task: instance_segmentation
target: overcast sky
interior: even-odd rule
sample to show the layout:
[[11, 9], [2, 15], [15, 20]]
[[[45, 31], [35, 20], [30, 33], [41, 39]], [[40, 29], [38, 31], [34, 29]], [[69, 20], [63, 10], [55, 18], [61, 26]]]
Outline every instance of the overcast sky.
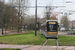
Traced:
[[[60, 9], [65, 9], [63, 10], [61, 10], [63, 12], [67, 12], [64, 10], [69, 10], [75, 11], [75, 0], [37, 0], [37, 5], [40, 6], [45, 6], [49, 5], [54, 6], [67, 6], [65, 7], [61, 7], [63, 8], [57, 7], [59, 8], [54, 8], [54, 12], [60, 12], [60, 11]], [[42, 8], [38, 8], [37, 14], [42, 18], [44, 14], [43, 14], [46, 9], [46, 7]], [[29, 11], [27, 11], [27, 14], [31, 15], [35, 15], [35, 8], [29, 8]], [[72, 15], [68, 15], [69, 20], [75, 20], [75, 13], [74, 11]], [[30, 6], [35, 6], [35, 0], [29, 0], [30, 4]], [[62, 15], [60, 14], [58, 14], [58, 18], [60, 22], [60, 20]], [[66, 3], [67, 1], [71, 1], [73, 3]], [[8, 2], [7, 0], [5, 1]], [[68, 11], [68, 12], [69, 12], [70, 11]]]

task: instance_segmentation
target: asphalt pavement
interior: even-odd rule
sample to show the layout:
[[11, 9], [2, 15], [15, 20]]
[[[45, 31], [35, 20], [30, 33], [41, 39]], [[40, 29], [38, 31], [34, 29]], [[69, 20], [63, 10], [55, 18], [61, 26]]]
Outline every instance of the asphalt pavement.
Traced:
[[70, 36], [71, 36], [75, 37], [75, 35], [74, 35], [70, 34], [72, 35], [68, 34], [68, 32], [67, 31], [61, 32], [63, 31], [59, 31], [58, 34], [59, 35]]

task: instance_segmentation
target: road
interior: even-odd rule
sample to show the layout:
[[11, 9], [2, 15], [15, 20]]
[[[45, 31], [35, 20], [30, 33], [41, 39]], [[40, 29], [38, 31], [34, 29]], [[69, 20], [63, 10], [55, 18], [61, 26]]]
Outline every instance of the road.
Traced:
[[75, 37], [75, 35], [69, 35], [68, 32], [63, 32], [59, 31], [58, 34], [59, 35], [70, 36], [71, 36]]

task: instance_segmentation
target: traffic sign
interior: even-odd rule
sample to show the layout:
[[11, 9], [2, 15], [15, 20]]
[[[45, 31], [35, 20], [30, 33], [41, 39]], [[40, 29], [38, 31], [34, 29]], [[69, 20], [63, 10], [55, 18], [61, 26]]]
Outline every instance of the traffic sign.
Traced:
[[15, 7], [12, 7], [13, 10]]
[[47, 10], [47, 7], [46, 8]]

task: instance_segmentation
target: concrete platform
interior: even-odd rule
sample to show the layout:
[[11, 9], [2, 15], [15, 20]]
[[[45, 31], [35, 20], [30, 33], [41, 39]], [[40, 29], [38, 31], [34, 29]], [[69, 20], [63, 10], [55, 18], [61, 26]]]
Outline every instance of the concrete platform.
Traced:
[[[38, 45], [12, 45], [4, 44], [0, 44], [0, 49], [7, 48], [11, 48], [24, 50], [37, 50], [42, 46]], [[75, 46], [60, 46], [59, 45], [58, 50], [62, 50], [62, 49], [65, 50], [75, 50]], [[57, 46], [45, 46], [41, 49], [39, 50], [56, 50]], [[65, 49], [63, 49], [63, 48], [64, 48]]]

